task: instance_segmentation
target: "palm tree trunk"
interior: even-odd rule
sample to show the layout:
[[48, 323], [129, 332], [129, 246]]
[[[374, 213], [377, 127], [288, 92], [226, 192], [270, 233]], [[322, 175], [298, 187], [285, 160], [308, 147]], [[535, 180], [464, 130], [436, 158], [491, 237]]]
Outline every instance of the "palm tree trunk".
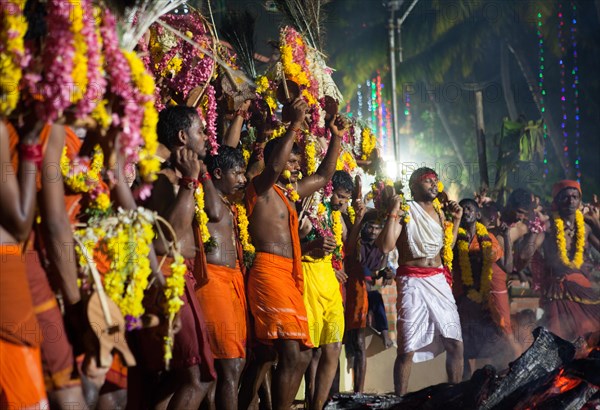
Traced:
[[[465, 162], [464, 158], [460, 149], [460, 145], [455, 135], [451, 129], [448, 122], [447, 118], [440, 105], [436, 99], [433, 95], [429, 94], [429, 98], [434, 107], [442, 125], [448, 136], [452, 144], [454, 150], [460, 162], [462, 167], [465, 168]], [[423, 80], [427, 87], [426, 89], [431, 89], [427, 80]]]
[[511, 121], [516, 121], [518, 117], [518, 112], [514, 98], [514, 94], [511, 86], [509, 52], [506, 43], [502, 42], [500, 46], [500, 68], [502, 89], [508, 112]]
[[563, 154], [563, 148], [558, 138], [561, 134], [548, 111], [542, 112], [540, 103], [541, 97], [541, 93], [538, 87], [530, 67], [520, 51], [509, 42], [507, 42], [508, 48], [514, 56], [528, 85], [539, 112], [546, 125], [548, 130], [548, 134], [552, 147], [561, 166], [562, 167], [565, 178], [572, 178], [572, 169], [568, 165]]

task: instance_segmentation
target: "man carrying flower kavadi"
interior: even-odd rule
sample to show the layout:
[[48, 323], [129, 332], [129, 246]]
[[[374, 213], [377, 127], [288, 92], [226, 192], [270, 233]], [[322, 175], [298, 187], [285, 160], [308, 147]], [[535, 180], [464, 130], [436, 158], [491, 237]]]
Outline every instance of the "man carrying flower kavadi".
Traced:
[[[187, 269], [185, 276], [185, 290], [182, 296], [183, 304], [179, 312], [181, 330], [175, 334], [170, 371], [159, 378], [163, 382], [153, 390], [154, 395], [144, 407], [163, 405], [172, 408], [198, 408], [216, 377], [204, 316], [195, 294], [196, 283], [206, 282], [206, 263], [202, 239], [195, 211], [197, 201], [195, 197], [201, 184], [199, 177], [205, 179], [206, 175], [200, 176], [202, 161], [206, 155], [206, 136], [203, 123], [194, 107], [174, 106], [160, 111], [157, 129], [159, 142], [170, 151], [170, 157], [164, 161], [147, 207], [156, 211], [167, 220], [174, 228]], [[138, 361], [138, 367], [144, 366], [147, 373], [158, 373], [164, 370], [162, 338], [157, 338], [141, 337], [139, 349], [143, 359]], [[170, 267], [173, 261], [161, 240], [155, 240], [154, 245], [158, 255], [168, 255], [161, 268], [166, 277], [171, 276]]]
[[395, 195], [391, 203], [387, 220], [377, 240], [378, 246], [386, 253], [397, 247], [399, 254], [399, 266], [397, 272], [398, 349], [394, 369], [394, 385], [396, 395], [404, 395], [407, 391], [412, 362], [429, 361], [446, 349], [446, 368], [450, 384], [460, 382], [463, 370], [463, 348], [459, 317], [451, 288], [451, 276], [449, 268], [452, 259], [451, 255], [463, 210], [455, 201], [449, 201], [445, 207], [452, 217], [452, 225], [446, 223], [438, 196], [438, 177], [434, 170], [424, 167], [414, 171], [408, 181], [413, 200], [406, 205], [401, 195]]
[[343, 258], [343, 219], [340, 210], [350, 200], [354, 187], [352, 177], [345, 171], [336, 171], [332, 177], [333, 192], [330, 200], [317, 205], [316, 215], [306, 215], [300, 225], [307, 231], [301, 232], [302, 254], [302, 268], [304, 275], [304, 302], [306, 307], [310, 337], [314, 347], [311, 363], [306, 373], [309, 408], [322, 409], [328, 396], [336, 372], [344, 330], [344, 307], [339, 283], [334, 270], [334, 262], [338, 270], [342, 269], [341, 263]]
[[244, 158], [241, 151], [226, 145], [221, 145], [216, 156], [208, 156], [206, 161], [210, 177], [204, 182], [207, 214], [209, 222], [208, 229], [213, 246], [206, 249], [208, 281], [196, 290], [196, 295], [204, 313], [208, 330], [211, 349], [215, 360], [215, 368], [218, 374], [216, 389], [216, 409], [238, 409], [238, 387], [241, 374], [245, 364], [246, 350], [247, 311], [244, 278], [245, 268], [237, 221], [238, 213], [236, 206], [230, 203], [228, 198], [244, 189], [246, 183]]
[[456, 299], [464, 342], [464, 379], [470, 378], [475, 364], [475, 359], [483, 359], [500, 369], [505, 368], [514, 355], [511, 349], [511, 334], [509, 303], [506, 288], [506, 275], [496, 263], [503, 257], [503, 251], [497, 240], [478, 219], [481, 217], [480, 208], [475, 200], [469, 198], [461, 200], [459, 204], [464, 210], [453, 255], [453, 291]]
[[596, 343], [600, 329], [600, 295], [592, 286], [586, 272], [585, 252], [589, 245], [600, 251], [600, 210], [597, 203], [590, 206], [590, 212], [586, 215], [580, 210], [582, 193], [579, 181], [564, 180], [556, 183], [552, 190], [553, 201], [552, 206], [554, 211], [545, 232], [536, 233], [535, 243], [539, 245], [543, 260], [543, 271], [541, 279], [541, 294], [540, 306], [545, 311], [542, 321], [550, 331], [567, 340], [573, 340], [580, 336], [586, 337], [589, 342]]
[[[338, 129], [338, 116], [329, 123], [331, 138], [325, 158], [314, 174], [300, 181], [300, 152], [294, 141], [297, 133], [301, 131], [307, 112], [307, 104], [300, 98], [291, 103], [292, 121], [283, 137], [270, 141], [264, 149], [265, 169], [251, 181], [246, 191], [246, 200], [250, 225], [250, 233], [257, 251], [255, 261], [249, 273], [247, 289], [249, 305], [254, 319], [254, 336], [260, 343], [273, 345], [278, 355], [278, 362], [272, 382], [273, 405], [275, 409], [289, 409], [292, 403], [310, 359], [312, 346], [308, 328], [307, 315], [303, 299], [304, 283], [301, 260], [298, 217], [295, 207], [296, 200], [307, 196], [324, 187], [331, 178], [340, 152], [342, 131]], [[254, 392], [263, 380], [259, 374], [255, 381]]]

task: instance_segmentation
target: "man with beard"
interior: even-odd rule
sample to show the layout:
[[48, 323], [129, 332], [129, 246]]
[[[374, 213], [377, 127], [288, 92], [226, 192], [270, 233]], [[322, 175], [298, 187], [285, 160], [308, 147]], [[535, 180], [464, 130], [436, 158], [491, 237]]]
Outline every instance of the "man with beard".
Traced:
[[[409, 180], [409, 186], [413, 199], [409, 204], [408, 212], [403, 210], [403, 199], [397, 194], [393, 199], [385, 226], [377, 241], [378, 246], [386, 253], [397, 247], [400, 257], [396, 278], [398, 293], [397, 303], [398, 317], [398, 349], [394, 369], [395, 394], [402, 396], [407, 392], [408, 384], [412, 362], [419, 362], [432, 359], [445, 350], [447, 352], [446, 367], [449, 383], [460, 383], [463, 370], [463, 348], [459, 317], [451, 288], [451, 275], [442, 258], [445, 234], [444, 214], [438, 201], [438, 177], [434, 170], [424, 167], [414, 171]], [[445, 210], [451, 214], [453, 226], [452, 239], [450, 246], [454, 247], [458, 229], [462, 214], [462, 209], [455, 201], [448, 201]], [[406, 223], [405, 212], [410, 218]]]
[[[269, 141], [264, 150], [265, 170], [251, 181], [246, 191], [246, 200], [250, 224], [250, 233], [256, 249], [256, 258], [249, 274], [247, 291], [249, 304], [254, 318], [255, 338], [264, 345], [273, 345], [278, 355], [278, 363], [272, 380], [273, 406], [277, 409], [289, 409], [311, 357], [311, 343], [303, 298], [304, 282], [302, 270], [298, 218], [294, 203], [299, 199], [310, 195], [325, 186], [332, 177], [340, 150], [342, 131], [338, 129], [338, 115], [328, 124], [331, 134], [328, 150], [316, 173], [299, 181], [300, 163], [300, 152], [294, 141], [297, 133], [302, 130], [308, 106], [300, 97], [292, 102], [290, 108], [291, 123], [283, 137]], [[263, 380], [259, 371], [253, 382], [252, 393], [256, 392]], [[259, 362], [265, 362], [267, 358], [263, 355]]]
[[[541, 243], [541, 252], [543, 260], [543, 268], [541, 280], [541, 295], [540, 305], [545, 312], [542, 321], [552, 332], [565, 339], [570, 340], [595, 333], [597, 338], [600, 328], [600, 295], [592, 286], [586, 274], [585, 254], [588, 246], [593, 246], [596, 250], [600, 250], [600, 212], [594, 205], [586, 218], [580, 209], [582, 192], [578, 181], [564, 180], [554, 184], [552, 191], [553, 201], [552, 206], [554, 211], [546, 232], [537, 233], [536, 243]], [[532, 246], [521, 255], [525, 259], [530, 258], [535, 250]]]
[[[195, 193], [199, 185], [209, 179], [206, 174], [200, 175], [202, 160], [206, 155], [206, 136], [203, 123], [194, 107], [172, 106], [161, 111], [157, 128], [159, 141], [168, 151], [169, 157], [165, 159], [147, 206], [169, 221], [177, 235], [182, 255], [188, 268], [185, 277], [185, 289], [182, 299], [184, 303], [180, 310], [181, 330], [175, 334], [172, 360], [169, 373], [165, 373], [162, 358], [162, 339], [153, 338], [151, 331], [140, 330], [139, 350], [142, 356], [138, 363], [147, 377], [142, 384], [145, 393], [151, 380], [159, 380], [147, 402], [137, 404], [141, 407], [168, 406], [172, 408], [198, 408], [206, 395], [215, 377], [214, 364], [203, 314], [194, 292], [196, 284], [206, 282], [206, 262], [201, 234], [195, 215]], [[167, 256], [162, 266], [164, 275], [169, 277], [172, 258], [158, 239], [154, 243], [157, 254]]]
[[[306, 373], [306, 380], [309, 408], [322, 409], [327, 399], [336, 372], [344, 330], [344, 310], [341, 292], [334, 268], [334, 262], [338, 270], [342, 270], [341, 262], [342, 260], [343, 244], [336, 243], [335, 233], [338, 229], [342, 241], [343, 219], [340, 211], [348, 202], [354, 189], [352, 177], [345, 171], [336, 171], [332, 177], [333, 192], [330, 200], [318, 205], [316, 215], [308, 215], [304, 217], [302, 226], [309, 231], [305, 234], [301, 233], [302, 245], [302, 267], [304, 275], [304, 301], [306, 308], [311, 340], [314, 346], [311, 363]], [[357, 203], [357, 212], [362, 212], [362, 206]]]
[[503, 253], [502, 249], [493, 234], [489, 232], [485, 226], [478, 221], [481, 215], [479, 205], [472, 199], [464, 199], [459, 203], [463, 210], [457, 242], [453, 255], [453, 290], [456, 298], [464, 343], [464, 379], [469, 379], [474, 369], [475, 359], [491, 359], [496, 368], [503, 369], [514, 356], [510, 344], [512, 334], [508, 296], [506, 286], [506, 274], [497, 264]]
[[196, 290], [196, 295], [205, 315], [211, 349], [215, 359], [215, 368], [217, 372], [216, 397], [216, 409], [238, 409], [238, 387], [241, 374], [245, 364], [246, 348], [247, 307], [243, 273], [245, 269], [237, 221], [237, 207], [230, 203], [230, 198], [238, 192], [243, 190], [246, 184], [244, 159], [241, 151], [226, 145], [221, 145], [216, 156], [208, 156], [206, 161], [210, 177], [204, 183], [207, 215], [209, 219], [208, 227], [214, 247], [206, 250], [208, 281]]

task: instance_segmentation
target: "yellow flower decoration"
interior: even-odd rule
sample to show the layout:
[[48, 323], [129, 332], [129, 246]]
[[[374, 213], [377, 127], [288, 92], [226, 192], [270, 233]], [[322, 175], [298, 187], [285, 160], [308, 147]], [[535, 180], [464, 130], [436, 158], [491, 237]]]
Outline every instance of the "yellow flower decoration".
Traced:
[[211, 242], [211, 237], [210, 233], [208, 229], [208, 225], [209, 219], [205, 211], [204, 189], [201, 183], [196, 189], [194, 194], [195, 202], [195, 211], [196, 221], [200, 229], [201, 236], [205, 246], [210, 246]]
[[354, 224], [356, 216], [356, 214], [354, 208], [350, 205], [348, 205], [347, 209], [347, 213], [351, 223]]
[[341, 250], [343, 246], [343, 241], [342, 237], [343, 231], [341, 211], [337, 210], [333, 210], [331, 213], [332, 221], [332, 228], [333, 236], [336, 242], [336, 248]]
[[71, 74], [74, 86], [71, 97], [71, 102], [76, 103], [82, 99], [86, 91], [88, 85], [87, 68], [88, 70], [87, 55], [87, 45], [84, 37], [81, 32], [83, 28], [83, 9], [80, 1], [70, 0], [70, 14], [72, 22], [70, 30], [73, 34], [74, 44], [73, 69]]
[[306, 144], [305, 149], [306, 163], [306, 167], [307, 175], [311, 175], [315, 173], [317, 168], [316, 159], [316, 142], [312, 140], [308, 140]]
[[361, 148], [362, 152], [361, 157], [362, 160], [366, 160], [369, 158], [375, 147], [378, 140], [369, 127], [364, 127], [361, 132], [362, 141], [361, 142]]
[[336, 169], [337, 171], [344, 170], [348, 172], [349, 172], [355, 169], [357, 165], [356, 161], [353, 155], [348, 151], [344, 151], [338, 158], [336, 165]]
[[23, 57], [25, 53], [24, 42], [23, 40], [28, 28], [28, 24], [26, 18], [22, 15], [26, 0], [15, 0], [7, 4], [3, 4], [0, 8], [0, 42], [3, 46], [0, 50], [0, 95], [0, 116], [8, 116], [16, 107], [20, 97], [19, 86], [22, 76], [22, 68], [24, 64]]
[[443, 192], [444, 188], [444, 185], [439, 179], [437, 184], [438, 192]]
[[564, 221], [558, 216], [553, 217], [556, 228], [556, 243], [559, 257], [563, 265], [572, 269], [579, 269], [583, 263], [583, 255], [585, 247], [585, 223], [583, 215], [581, 211], [577, 210], [575, 217], [576, 238], [575, 243], [575, 252], [573, 260], [569, 260], [567, 253], [564, 226]]
[[144, 144], [139, 153], [139, 162], [138, 164], [140, 175], [146, 183], [150, 183], [157, 178], [157, 174], [160, 169], [160, 162], [158, 158], [155, 154], [158, 147], [158, 139], [156, 129], [158, 121], [158, 114], [154, 105], [154, 97], [155, 85], [153, 77], [147, 72], [142, 61], [135, 52], [122, 51], [130, 66], [132, 81], [139, 90], [146, 98], [144, 105], [144, 113], [140, 131]]
[[61, 172], [63, 177], [64, 184], [74, 193], [87, 193], [98, 184], [104, 161], [103, 153], [98, 144], [94, 148], [93, 155], [89, 166], [85, 166], [80, 163], [81, 159], [77, 158], [72, 161], [68, 158], [66, 146], [63, 148], [63, 152], [61, 156], [60, 163]]
[[469, 256], [469, 244], [467, 240], [467, 234], [464, 228], [459, 228], [458, 234], [459, 238], [457, 242], [458, 254], [458, 260], [461, 271], [461, 277], [463, 285], [467, 287], [472, 287], [467, 292], [467, 297], [477, 303], [481, 303], [487, 300], [490, 291], [493, 271], [492, 250], [492, 244], [487, 230], [483, 224], [477, 222], [476, 227], [477, 239], [481, 245], [482, 259], [480, 286], [479, 290], [472, 288], [474, 281], [471, 263]]
[[[165, 281], [166, 282], [164, 291], [165, 301], [164, 308], [169, 321], [170, 329], [177, 314], [180, 310], [184, 303], [181, 297], [183, 295], [185, 288], [185, 273], [187, 272], [187, 268], [184, 262], [184, 258], [178, 253], [174, 257], [174, 262], [170, 265], [171, 275], [166, 278]], [[164, 358], [167, 368], [169, 367], [169, 363], [172, 358], [172, 353], [174, 342], [174, 338], [170, 335], [164, 336]]]
[[445, 219], [443, 214], [439, 200], [435, 198], [432, 203], [435, 210], [438, 214], [440, 218], [444, 223], [444, 242], [442, 252], [443, 263], [451, 272], [452, 268], [453, 256], [453, 252], [452, 245], [454, 237], [453, 231], [454, 227], [453, 223], [449, 221], [444, 221]]

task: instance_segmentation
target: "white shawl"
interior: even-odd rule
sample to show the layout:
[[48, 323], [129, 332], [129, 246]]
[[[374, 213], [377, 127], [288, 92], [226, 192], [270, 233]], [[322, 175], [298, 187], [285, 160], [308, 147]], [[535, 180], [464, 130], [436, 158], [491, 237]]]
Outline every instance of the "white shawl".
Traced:
[[413, 258], [428, 258], [432, 259], [436, 257], [440, 251], [443, 245], [443, 230], [438, 219], [432, 218], [416, 201], [410, 201], [410, 211], [409, 209], [410, 219], [406, 226], [409, 246]]

